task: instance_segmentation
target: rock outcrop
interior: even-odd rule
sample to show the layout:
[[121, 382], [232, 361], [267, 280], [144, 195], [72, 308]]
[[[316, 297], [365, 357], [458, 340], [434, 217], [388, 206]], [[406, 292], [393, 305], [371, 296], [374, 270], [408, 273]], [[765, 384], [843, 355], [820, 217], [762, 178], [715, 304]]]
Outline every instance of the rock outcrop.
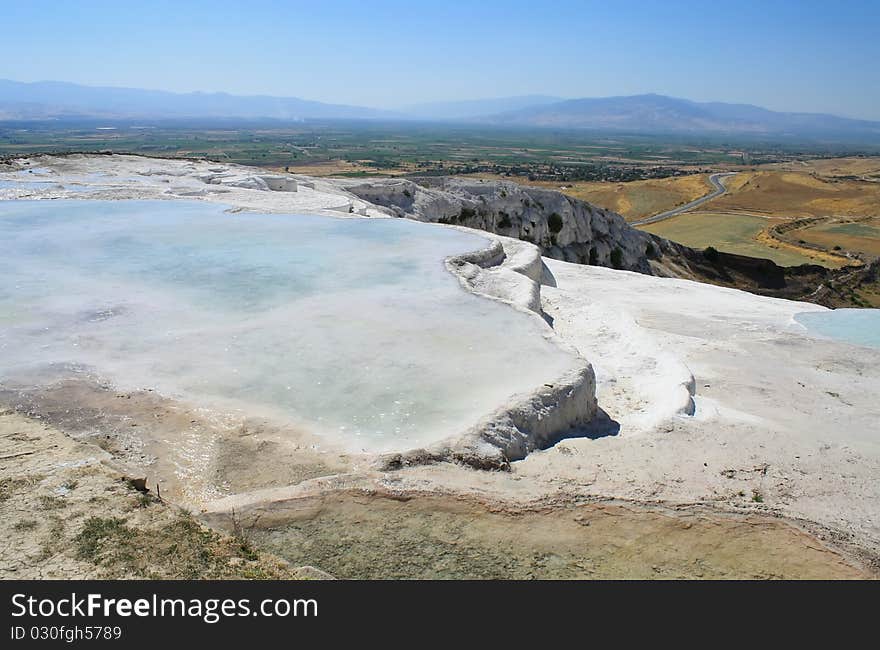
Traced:
[[424, 221], [462, 225], [533, 243], [541, 249], [543, 255], [565, 261], [598, 265], [653, 274], [657, 274], [649, 259], [658, 254], [665, 241], [630, 227], [620, 215], [552, 190], [522, 186], [512, 182], [453, 177], [423, 177], [414, 179], [392, 179], [348, 185], [345, 189], [361, 199], [385, 208], [392, 214]]

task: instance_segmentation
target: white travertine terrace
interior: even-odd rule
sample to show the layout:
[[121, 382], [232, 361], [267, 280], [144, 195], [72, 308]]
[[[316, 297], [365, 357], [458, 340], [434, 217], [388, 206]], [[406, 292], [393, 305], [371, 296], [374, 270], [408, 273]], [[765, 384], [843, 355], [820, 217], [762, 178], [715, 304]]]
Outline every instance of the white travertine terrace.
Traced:
[[[311, 213], [341, 216], [390, 218], [332, 184], [316, 180], [299, 185], [294, 177], [265, 175], [246, 168], [188, 161], [163, 161], [127, 156], [69, 157], [21, 161], [17, 169], [0, 177], [22, 181], [25, 189], [12, 187], [1, 190], [7, 198], [37, 199], [84, 198], [95, 200], [194, 199], [221, 202], [235, 210], [245, 209], [263, 212]], [[396, 466], [453, 459], [477, 467], [503, 467], [558, 438], [589, 424], [596, 411], [594, 377], [589, 363], [581, 358], [576, 368], [528, 393], [517, 395], [467, 431], [450, 431], [448, 439], [421, 450], [402, 448], [377, 460], [380, 466]], [[569, 352], [574, 360], [580, 358], [575, 350], [561, 341], [543, 319], [540, 304], [540, 282], [545, 270], [536, 246], [506, 238], [485, 234], [480, 238], [489, 240], [489, 247], [447, 259], [447, 268], [458, 278], [465, 289], [489, 299], [500, 301], [523, 313], [548, 340]], [[33, 189], [27, 188], [28, 182], [41, 183]]]
[[[576, 502], [598, 496], [670, 504], [701, 504], [731, 511], [772, 513], [818, 524], [833, 537], [880, 554], [880, 351], [809, 337], [792, 316], [822, 306], [763, 297], [732, 289], [540, 258], [529, 244], [493, 236], [493, 246], [446, 262], [466, 287], [553, 322], [550, 334], [588, 360], [581, 378], [571, 377], [500, 408], [481, 429], [432, 449], [403, 452], [347, 474], [226, 496], [204, 506], [211, 522], [228, 523], [230, 515], [283, 519], [303, 495], [340, 487], [412, 492], [471, 492], [483, 498], [529, 503], [538, 500]], [[352, 182], [294, 176], [297, 192], [251, 189], [265, 173], [234, 165], [120, 156], [35, 157], [0, 167], [0, 198], [196, 199], [231, 205], [243, 210], [385, 217], [389, 212], [347, 192]], [[571, 437], [543, 450], [548, 431], [587, 419], [599, 408], [581, 437]], [[455, 463], [418, 464], [430, 460], [457, 458], [479, 466], [496, 467], [531, 451], [524, 459], [510, 464], [508, 472], [476, 472]], [[232, 181], [222, 184], [205, 183], [198, 174], [221, 174]], [[18, 179], [40, 181], [24, 191], [3, 183]]]

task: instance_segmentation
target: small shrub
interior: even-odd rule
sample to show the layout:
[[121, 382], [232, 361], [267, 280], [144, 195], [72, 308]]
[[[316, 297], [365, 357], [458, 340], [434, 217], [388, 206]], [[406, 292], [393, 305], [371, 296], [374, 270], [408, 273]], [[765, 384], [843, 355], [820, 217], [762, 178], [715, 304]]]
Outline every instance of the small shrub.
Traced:
[[763, 503], [764, 499], [763, 496], [760, 491], [756, 490], [753, 490], [752, 495], [752, 501], [758, 503]]
[[473, 218], [476, 214], [475, 210], [471, 208], [466, 207], [462, 207], [459, 216], [459, 221], [463, 221], [467, 219]]
[[717, 262], [719, 259], [719, 252], [714, 247], [710, 246], [703, 250], [703, 254], [704, 258], [711, 262]]
[[75, 537], [77, 557], [81, 559], [96, 560], [106, 542], [112, 540], [115, 546], [121, 540], [129, 539], [134, 535], [134, 531], [127, 527], [123, 519], [112, 517], [108, 518], [92, 517], [86, 521], [83, 530]]
[[833, 248], [833, 250], [838, 251], [842, 250], [842, 247], [838, 245], [835, 245]]
[[648, 257], [653, 257], [655, 254], [655, 248], [653, 244], [649, 242], [646, 246], [645, 251], [645, 255]]
[[623, 255], [623, 251], [617, 246], [611, 253], [610, 257], [610, 261], [612, 265], [615, 269], [619, 269], [622, 267]]
[[562, 229], [563, 225], [563, 221], [562, 216], [555, 212], [549, 216], [548, 221], [548, 226], [552, 234], [558, 234]]

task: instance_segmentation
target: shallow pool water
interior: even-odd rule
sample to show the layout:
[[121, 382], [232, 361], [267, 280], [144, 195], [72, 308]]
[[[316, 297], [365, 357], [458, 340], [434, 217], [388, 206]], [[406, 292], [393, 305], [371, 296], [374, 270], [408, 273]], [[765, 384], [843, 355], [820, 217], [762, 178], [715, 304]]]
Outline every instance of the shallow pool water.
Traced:
[[382, 451], [426, 444], [464, 430], [513, 396], [552, 381], [575, 364], [575, 359], [544, 338], [545, 329], [539, 321], [506, 305], [466, 293], [442, 263], [447, 256], [485, 247], [486, 238], [436, 226], [393, 219], [376, 220], [225, 212], [223, 207], [199, 202], [129, 201], [0, 201], [0, 234], [5, 254], [0, 259], [0, 382], [51, 364], [82, 366], [126, 389], [147, 388], [207, 404], [278, 416], [356, 450]]
[[801, 312], [795, 315], [795, 320], [812, 333], [825, 337], [869, 347], [880, 348], [880, 309], [836, 309], [828, 311]]

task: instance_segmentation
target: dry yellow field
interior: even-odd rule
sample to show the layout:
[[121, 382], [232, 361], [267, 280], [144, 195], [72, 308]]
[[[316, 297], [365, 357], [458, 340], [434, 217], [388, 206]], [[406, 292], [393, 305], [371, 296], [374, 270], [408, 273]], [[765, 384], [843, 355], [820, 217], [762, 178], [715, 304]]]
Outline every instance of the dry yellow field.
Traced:
[[713, 189], [708, 180], [709, 174], [694, 174], [694, 175], [626, 182], [584, 182], [567, 185], [562, 189], [557, 185], [552, 186], [567, 194], [621, 214], [628, 221], [632, 221], [668, 210], [691, 201], [707, 194]]
[[846, 158], [832, 158], [774, 164], [767, 167], [770, 168], [787, 171], [806, 172], [829, 178], [837, 178], [851, 176], [863, 177], [868, 179], [875, 178], [880, 179], [880, 157], [848, 157]]
[[491, 174], [471, 174], [476, 178], [511, 181], [527, 186], [556, 190], [573, 197], [621, 214], [628, 222], [659, 213], [691, 201], [707, 194], [713, 189], [708, 180], [710, 174], [695, 174], [684, 176], [624, 182], [580, 181], [562, 184], [550, 181], [529, 181], [515, 177], [508, 177]]
[[744, 171], [727, 181], [728, 193], [706, 204], [707, 209], [725, 212], [734, 211], [788, 218], [834, 215], [843, 216], [869, 216], [880, 215], [880, 183], [857, 180], [846, 180], [820, 176], [807, 172], [769, 171]]

